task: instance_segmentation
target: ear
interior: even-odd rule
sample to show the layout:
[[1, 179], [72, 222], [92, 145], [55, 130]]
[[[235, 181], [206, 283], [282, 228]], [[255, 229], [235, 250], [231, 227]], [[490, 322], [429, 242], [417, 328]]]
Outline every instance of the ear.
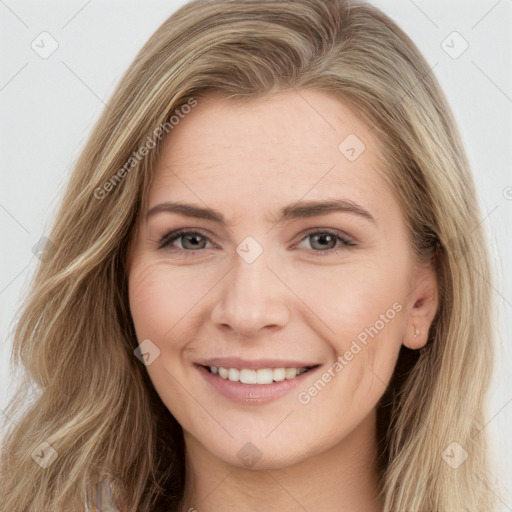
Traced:
[[410, 349], [419, 349], [426, 345], [428, 338], [429, 329], [437, 311], [438, 305], [438, 289], [437, 278], [433, 265], [429, 264], [428, 265], [417, 268], [413, 277], [411, 290], [407, 306], [407, 313], [406, 330], [403, 340], [403, 344]]

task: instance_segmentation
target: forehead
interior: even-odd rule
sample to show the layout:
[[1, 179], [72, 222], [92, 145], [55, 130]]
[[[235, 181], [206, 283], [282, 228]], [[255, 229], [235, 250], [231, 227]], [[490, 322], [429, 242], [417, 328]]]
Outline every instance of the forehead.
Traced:
[[372, 133], [371, 128], [351, 105], [326, 93], [309, 90], [286, 90], [260, 99], [242, 103], [236, 103], [217, 94], [212, 94], [199, 98], [197, 106], [177, 124], [165, 139], [148, 200], [149, 205], [162, 201], [177, 200], [192, 200], [223, 206], [228, 209], [232, 206], [266, 208], [268, 202], [291, 202], [302, 198], [317, 199], [342, 194], [355, 201], [393, 203], [389, 186], [384, 178], [382, 155], [378, 139]]

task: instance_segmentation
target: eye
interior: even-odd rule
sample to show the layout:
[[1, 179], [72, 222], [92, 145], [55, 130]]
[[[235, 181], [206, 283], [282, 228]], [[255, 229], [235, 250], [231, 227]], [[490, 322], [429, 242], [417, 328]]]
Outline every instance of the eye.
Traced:
[[[188, 230], [180, 230], [168, 233], [162, 237], [158, 244], [158, 249], [168, 249], [181, 254], [195, 254], [205, 249], [219, 247], [211, 242], [210, 238], [198, 231]], [[342, 232], [327, 230], [311, 231], [302, 238], [300, 243], [309, 240], [309, 244], [314, 252], [328, 254], [337, 253], [346, 249], [357, 245], [355, 242]], [[174, 244], [179, 240], [181, 247]]]
[[314, 249], [314, 252], [330, 254], [345, 250], [350, 247], [353, 247], [357, 245], [353, 240], [341, 232], [328, 230], [318, 230], [316, 231], [311, 231], [300, 241], [303, 242], [309, 239], [309, 244], [312, 249]]
[[[206, 249], [205, 244], [212, 241], [200, 232], [198, 231], [182, 230], [168, 233], [162, 237], [158, 244], [158, 248], [161, 249], [168, 248], [176, 251], [180, 253], [195, 253], [196, 250]], [[173, 243], [180, 239], [181, 239], [181, 247], [176, 247]]]

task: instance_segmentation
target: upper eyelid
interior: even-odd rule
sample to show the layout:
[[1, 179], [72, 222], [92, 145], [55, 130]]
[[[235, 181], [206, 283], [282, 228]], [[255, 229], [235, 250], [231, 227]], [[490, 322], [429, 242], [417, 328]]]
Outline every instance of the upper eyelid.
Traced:
[[318, 233], [324, 233], [331, 234], [335, 236], [343, 239], [344, 238], [356, 245], [358, 242], [354, 237], [343, 231], [332, 228], [310, 228], [305, 231], [300, 239], [297, 243], [299, 243], [305, 238], [313, 234]]
[[204, 233], [199, 229], [190, 229], [185, 228], [181, 229], [170, 231], [164, 234], [157, 243], [159, 248], [163, 248], [176, 240], [172, 239], [178, 239], [185, 236], [194, 234], [198, 234], [207, 240], [215, 246], [210, 236]]
[[[189, 235], [198, 234], [204, 238], [215, 247], [219, 247], [213, 241], [211, 236], [204, 233], [200, 228], [183, 228], [168, 232], [162, 237], [158, 243], [158, 246], [163, 248], [181, 237]], [[326, 233], [331, 234], [340, 239], [346, 239], [353, 246], [358, 245], [358, 241], [352, 236], [340, 230], [332, 228], [309, 228], [302, 234], [300, 239], [293, 243], [293, 248], [309, 236], [316, 233]], [[193, 253], [194, 249], [188, 250], [176, 248], [182, 250]], [[169, 240], [164, 243], [165, 239], [169, 239]], [[196, 249], [198, 250], [205, 250], [204, 249]], [[344, 244], [348, 246], [350, 244]]]

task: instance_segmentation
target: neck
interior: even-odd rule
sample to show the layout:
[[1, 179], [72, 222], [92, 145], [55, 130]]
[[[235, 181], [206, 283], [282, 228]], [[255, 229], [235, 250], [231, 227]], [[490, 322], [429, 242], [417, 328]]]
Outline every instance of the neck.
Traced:
[[353, 512], [363, 510], [367, 512], [382, 512], [382, 506], [378, 493], [379, 477], [377, 467], [376, 416], [374, 411], [345, 438], [335, 445], [320, 453], [310, 456], [291, 466], [262, 470], [241, 468], [230, 465], [215, 457], [196, 439], [185, 432], [186, 460], [187, 473], [184, 497], [180, 511], [211, 512], [221, 510], [225, 512], [248, 512], [256, 510], [265, 510], [269, 512], [294, 512], [298, 510], [321, 510], [327, 512]]

